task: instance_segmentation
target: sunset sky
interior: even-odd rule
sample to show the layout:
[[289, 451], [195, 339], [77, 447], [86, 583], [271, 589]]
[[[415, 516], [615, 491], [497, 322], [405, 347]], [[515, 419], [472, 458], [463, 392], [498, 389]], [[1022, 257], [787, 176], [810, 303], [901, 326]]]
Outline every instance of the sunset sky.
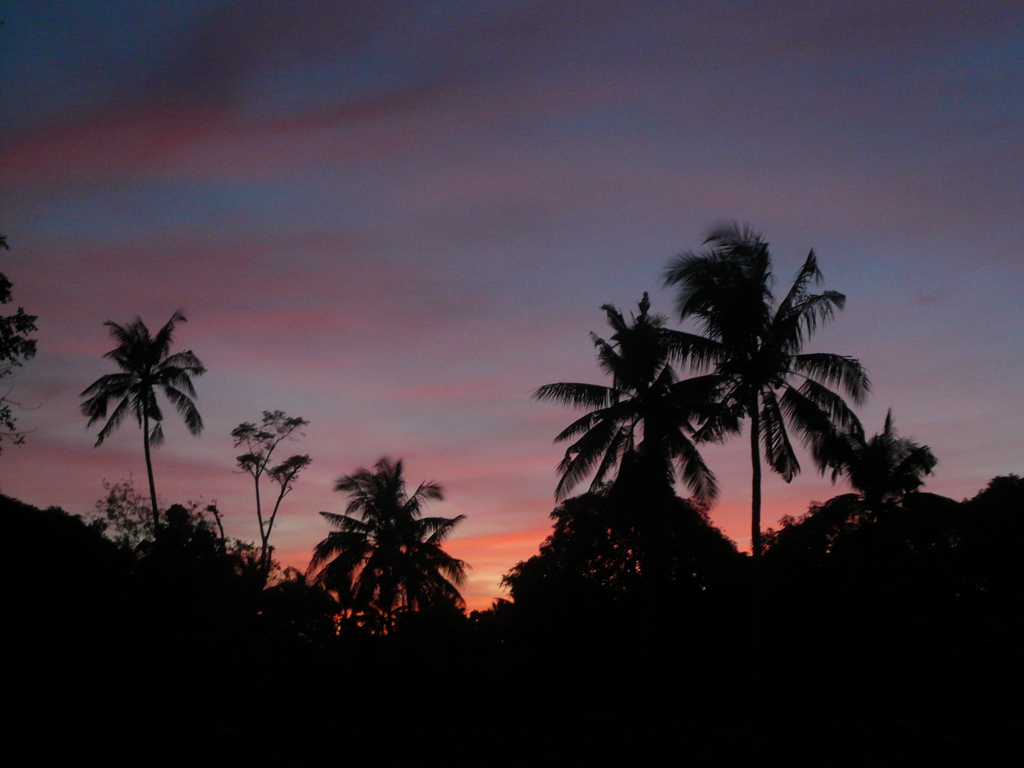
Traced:
[[[305, 567], [311, 547], [329, 531], [318, 510], [343, 511], [332, 481], [385, 455], [405, 458], [408, 482], [434, 478], [448, 491], [432, 514], [468, 516], [449, 548], [473, 566], [465, 593], [471, 608], [488, 606], [505, 571], [533, 553], [548, 532], [561, 448], [551, 440], [577, 413], [529, 399], [537, 386], [558, 381], [603, 382], [588, 333], [605, 334], [604, 302], [628, 311], [649, 290], [655, 311], [670, 316], [674, 300], [659, 278], [670, 257], [700, 245], [711, 226], [726, 219], [750, 223], [770, 241], [782, 290], [813, 246], [829, 287], [847, 294], [847, 308], [808, 348], [858, 357], [872, 375], [873, 395], [859, 413], [869, 434], [879, 431], [890, 406], [900, 431], [932, 447], [940, 462], [926, 489], [958, 498], [973, 495], [995, 475], [1024, 472], [1024, 8], [1017, 2], [697, 2], [448, 0], [117, 2], [7, 0], [0, 37], [0, 225], [12, 249], [0, 256], [17, 304], [38, 317], [39, 354], [10, 380], [20, 426], [33, 430], [22, 447], [2, 446], [0, 491], [36, 505], [87, 513], [110, 482], [133, 475], [138, 491], [146, 487], [141, 431], [129, 420], [99, 449], [79, 410], [81, 390], [115, 367], [101, 356], [112, 347], [103, 323], [141, 318], [155, 330], [180, 306], [187, 315], [173, 349], [193, 349], [209, 370], [196, 384], [206, 431], [194, 439], [172, 412], [165, 421], [166, 443], [153, 456], [162, 501], [217, 500], [231, 537], [257, 539], [250, 480], [236, 471], [230, 430], [275, 408], [311, 421], [303, 440], [283, 449], [314, 458], [284, 506], [274, 540], [283, 563]], [[746, 440], [737, 438], [704, 452], [724, 489], [711, 518], [742, 547], [749, 544], [750, 465]], [[793, 484], [765, 476], [765, 524], [847, 490], [819, 477], [808, 460]]]

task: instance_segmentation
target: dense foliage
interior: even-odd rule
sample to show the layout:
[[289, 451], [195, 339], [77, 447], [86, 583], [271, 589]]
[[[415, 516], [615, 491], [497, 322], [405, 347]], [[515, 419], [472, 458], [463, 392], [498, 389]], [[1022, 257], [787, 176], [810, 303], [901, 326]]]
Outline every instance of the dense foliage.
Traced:
[[[445, 610], [409, 613], [386, 635], [337, 621], [341, 608], [325, 590], [292, 571], [262, 590], [256, 553], [226, 544], [195, 505], [164, 509], [161, 535], [136, 545], [56, 509], [41, 510], [0, 498], [0, 518], [18, 543], [13, 572], [36, 574], [18, 587], [10, 604], [16, 656], [37, 671], [30, 686], [12, 692], [34, 702], [52, 688], [119, 692], [102, 716], [104, 727], [142, 711], [153, 714], [120, 734], [126, 740], [224, 738], [238, 754], [330, 754], [337, 738], [387, 738], [387, 722], [369, 714], [379, 707], [411, 720], [396, 752], [411, 760], [417, 740], [429, 738], [415, 690], [436, 690], [455, 702], [479, 702], [463, 719], [471, 748], [487, 750], [488, 712], [500, 712], [501, 727], [530, 729], [532, 743], [565, 744], [566, 734], [599, 739], [607, 760], [662, 747], [683, 729], [696, 756], [754, 749], [726, 725], [747, 712], [742, 630], [751, 575], [750, 561], [709, 524], [701, 508], [676, 498], [658, 513], [666, 521], [661, 586], [644, 579], [651, 546], [633, 512], [608, 495], [589, 494], [564, 501], [553, 513], [554, 528], [538, 555], [514, 567], [506, 578], [514, 600], [470, 616]], [[1019, 644], [1024, 604], [1024, 574], [1015, 543], [1024, 535], [1024, 479], [1006, 475], [966, 502], [914, 491], [877, 515], [862, 515], [856, 496], [839, 496], [765, 535], [766, 657], [773, 660], [761, 673], [775, 710], [804, 721], [798, 740], [772, 748], [796, 750], [798, 744], [850, 751], [892, 750], [958, 710], [962, 729], [980, 728], [998, 743], [1013, 695], [1024, 680]], [[643, 728], [642, 722], [661, 729], [647, 746], [621, 740], [615, 728]], [[902, 722], [901, 731], [881, 733], [863, 720], [868, 714], [876, 722]], [[100, 714], [76, 712], [72, 722], [99, 727]], [[917, 754], [939, 754], [941, 742], [916, 743]], [[717, 727], [737, 742], [726, 748], [709, 736]], [[546, 734], [541, 722], [557, 718], [563, 735]], [[523, 745], [509, 747], [508, 758], [530, 759]], [[360, 741], [349, 754], [369, 756], [373, 751]], [[76, 698], [55, 707], [70, 716]], [[599, 736], [609, 718], [619, 725]]]

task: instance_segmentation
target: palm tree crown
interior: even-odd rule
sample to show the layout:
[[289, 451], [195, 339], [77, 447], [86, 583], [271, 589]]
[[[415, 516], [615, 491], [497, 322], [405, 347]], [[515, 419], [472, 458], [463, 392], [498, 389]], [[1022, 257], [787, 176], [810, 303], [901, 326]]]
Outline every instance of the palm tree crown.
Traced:
[[344, 605], [351, 610], [375, 615], [388, 627], [395, 613], [451, 605], [465, 607], [457, 587], [465, 581], [466, 563], [445, 553], [441, 545], [464, 517], [422, 517], [421, 507], [429, 500], [443, 500], [442, 487], [434, 482], [422, 482], [411, 496], [407, 494], [402, 462], [383, 457], [371, 469], [362, 468], [337, 480], [334, 490], [348, 494], [349, 500], [345, 514], [320, 513], [336, 529], [315, 547], [309, 570], [318, 570], [317, 582], [338, 593]]
[[869, 439], [858, 433], [845, 433], [839, 436], [833, 461], [833, 481], [843, 474], [847, 475], [851, 485], [860, 492], [865, 508], [874, 513], [888, 502], [900, 502], [905, 495], [918, 489], [923, 483], [923, 477], [931, 473], [938, 462], [931, 449], [896, 433], [891, 408], [887, 413], [883, 430]]
[[[197, 396], [191, 378], [203, 374], [205, 369], [197, 356], [190, 351], [169, 354], [175, 325], [187, 319], [178, 310], [154, 337], [139, 317], [125, 326], [109, 321], [105, 324], [117, 346], [103, 356], [117, 363], [122, 372], [102, 376], [79, 395], [88, 398], [81, 404], [81, 412], [89, 418], [88, 427], [102, 419], [107, 420], [97, 436], [96, 447], [100, 446], [130, 413], [142, 428], [155, 525], [159, 525], [149, 446], [160, 444], [164, 438], [161, 424], [163, 415], [157, 400], [157, 390], [161, 391], [174, 406], [192, 435], [199, 435], [203, 427], [202, 419], [192, 399]], [[118, 402], [108, 418], [108, 407], [112, 401]]]
[[669, 361], [673, 353], [672, 338], [664, 327], [664, 318], [649, 314], [650, 300], [645, 292], [637, 314], [629, 324], [612, 304], [602, 307], [614, 332], [609, 342], [591, 333], [601, 368], [612, 377], [611, 386], [579, 383], [559, 383], [542, 386], [532, 394], [534, 399], [593, 409], [555, 436], [556, 443], [574, 438], [558, 468], [561, 474], [555, 498], [563, 499], [574, 486], [596, 468], [590, 490], [598, 490], [617, 469], [620, 479], [625, 468], [639, 463], [665, 480], [668, 489], [679, 473], [693, 494], [704, 503], [713, 500], [717, 493], [716, 479], [701, 457], [693, 441], [694, 424], [706, 418], [711, 396], [708, 379], [679, 381]]
[[768, 245], [757, 232], [731, 224], [715, 231], [704, 241], [712, 246], [701, 253], [684, 253], [671, 262], [665, 272], [665, 284], [677, 286], [679, 319], [693, 318], [703, 335], [672, 331], [676, 353], [698, 371], [709, 370], [717, 380], [721, 396], [736, 419], [749, 418], [751, 425], [751, 450], [753, 471], [752, 544], [754, 557], [760, 556], [760, 457], [762, 449], [769, 466], [788, 482], [801, 470], [789, 433], [797, 434], [823, 472], [830, 464], [829, 449], [838, 430], [861, 434], [860, 423], [837, 389], [859, 404], [871, 389], [867, 375], [858, 360], [834, 354], [800, 352], [805, 342], [845, 304], [845, 295], [834, 291], [811, 293], [809, 288], [822, 278], [812, 249], [783, 300], [776, 304]]

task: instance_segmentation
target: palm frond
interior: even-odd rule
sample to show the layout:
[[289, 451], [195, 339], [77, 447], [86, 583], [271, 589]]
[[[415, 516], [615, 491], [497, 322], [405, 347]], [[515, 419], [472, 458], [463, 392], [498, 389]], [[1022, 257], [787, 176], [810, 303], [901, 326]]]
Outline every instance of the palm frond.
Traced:
[[554, 438], [555, 443], [562, 442], [572, 438], [589, 430], [598, 422], [605, 419], [605, 410], [599, 410], [587, 414], [573, 422]]
[[915, 490], [923, 484], [923, 476], [931, 474], [939, 462], [928, 446], [914, 445], [895, 469], [893, 475], [899, 485], [906, 492]]
[[771, 389], [762, 393], [761, 438], [766, 458], [770, 466], [788, 483], [800, 472], [800, 465], [788, 435], [784, 418], [775, 394]]
[[[831, 450], [835, 443], [839, 429], [843, 423], [843, 419], [834, 417], [835, 411], [843, 411], [847, 419], [851, 417], [858, 424], [854, 415], [845, 406], [839, 397], [819, 385], [811, 384], [818, 389], [815, 397], [809, 397], [805, 389], [807, 380], [800, 389], [788, 386], [784, 389], [781, 399], [781, 406], [788, 422], [800, 437], [804, 446], [809, 449], [819, 471], [823, 473], [834, 465], [834, 455]], [[831, 397], [822, 397], [827, 392]]]
[[162, 410], [159, 405], [156, 398], [156, 393], [151, 389], [142, 389], [140, 386], [134, 405], [139, 413], [140, 419], [143, 410], [150, 420], [158, 423], [163, 420]]
[[172, 341], [174, 331], [176, 324], [187, 322], [182, 310], [178, 309], [172, 316], [164, 326], [158, 331], [157, 335], [153, 338], [151, 346], [153, 353], [156, 357], [154, 364], [166, 357]]
[[828, 387], [839, 387], [848, 394], [855, 404], [862, 403], [871, 390], [870, 380], [867, 373], [857, 359], [829, 353], [806, 353], [794, 355], [791, 359], [790, 366], [792, 371], [809, 377]]
[[451, 533], [457, 525], [465, 519], [465, 515], [459, 515], [453, 518], [435, 517], [423, 518], [419, 520], [421, 532], [417, 532], [417, 536], [425, 539], [428, 544], [441, 544]]
[[428, 500], [436, 500], [440, 501], [444, 499], [444, 494], [443, 487], [435, 481], [424, 481], [418, 487], [416, 491], [413, 495], [414, 499], [425, 501]]
[[194, 403], [189, 396], [173, 386], [166, 384], [162, 388], [165, 395], [175, 407], [191, 435], [199, 435], [202, 431], [204, 425], [201, 417]]
[[170, 386], [180, 390], [186, 395], [191, 398], [197, 397], [190, 375], [187, 371], [177, 368], [164, 368], [160, 367], [156, 372], [153, 378], [154, 387], [163, 387]]
[[617, 334], [628, 332], [629, 328], [621, 312], [614, 306], [610, 304], [605, 304], [600, 307], [606, 314], [609, 325], [613, 328]]
[[777, 313], [772, 323], [771, 335], [781, 349], [790, 354], [796, 354], [805, 342], [813, 336], [818, 326], [827, 324], [834, 316], [835, 310], [841, 310], [845, 305], [845, 295], [834, 291], [827, 291], [823, 293], [802, 297], [797, 304], [786, 312]]
[[799, 386], [800, 393], [817, 406], [827, 415], [829, 422], [837, 428], [855, 434], [863, 434], [863, 429], [858, 418], [842, 397], [827, 387], [808, 377]]
[[808, 293], [808, 286], [822, 281], [822, 274], [818, 266], [816, 257], [813, 249], [811, 249], [806, 260], [799, 270], [787, 295], [779, 305], [776, 316], [787, 316]]
[[727, 357], [728, 349], [719, 341], [691, 333], [666, 329], [665, 338], [669, 358], [674, 362], [687, 365], [697, 373], [707, 370]]
[[[129, 395], [124, 397], [118, 404], [101, 430], [98, 435], [95, 447], [101, 446], [104, 441], [119, 425], [131, 410], [131, 396]], [[105, 416], [107, 403], [105, 398], [103, 404], [102, 413], [92, 416], [88, 424], [90, 426], [99, 418]]]
[[673, 442], [673, 448], [672, 453], [676, 455], [681, 477], [686, 486], [697, 500], [704, 504], [710, 505], [718, 498], [719, 488], [716, 476], [706, 464], [693, 442], [687, 439], [682, 433], [672, 432], [669, 437]]
[[181, 352], [170, 355], [163, 359], [158, 367], [161, 369], [176, 368], [181, 370], [190, 376], [201, 376], [207, 371], [199, 358], [190, 350]]
[[[80, 393], [79, 397], [85, 397], [91, 395], [90, 402], [121, 397], [137, 382], [137, 377], [131, 373], [117, 373], [103, 375]], [[90, 415], [84, 403], [82, 409], [84, 415]]]
[[317, 573], [315, 581], [342, 594], [352, 594], [354, 586], [371, 550], [370, 542], [353, 532], [336, 532], [330, 534], [314, 548], [313, 555], [307, 573]]
[[[149, 344], [149, 333], [141, 318], [137, 316], [133, 321], [123, 326], [111, 321], [103, 323], [108, 329], [108, 334], [116, 343], [115, 348], [103, 356], [120, 363], [122, 360], [127, 361], [133, 357], [138, 357], [145, 346]], [[140, 358], [139, 363], [143, 362]]]
[[155, 447], [161, 445], [164, 441], [165, 437], [162, 428], [161, 423], [158, 419], [154, 423], [150, 431], [149, 438], [150, 445]]
[[558, 467], [561, 477], [556, 489], [556, 499], [561, 499], [581, 480], [586, 477], [610, 445], [618, 429], [617, 423], [610, 419], [601, 421], [567, 449], [564, 458]]
[[[631, 430], [627, 425], [616, 430], [611, 442], [605, 447], [603, 457], [594, 475], [590, 488], [591, 492], [595, 492], [601, 488], [610, 474], [621, 462], [625, 447], [628, 444]], [[556, 488], [556, 497], [559, 492]]]
[[709, 243], [714, 243], [716, 248], [733, 249], [737, 247], [746, 247], [763, 242], [761, 233], [749, 225], [742, 225], [735, 221], [724, 221], [715, 225], [709, 232], [704, 241], [705, 245]]

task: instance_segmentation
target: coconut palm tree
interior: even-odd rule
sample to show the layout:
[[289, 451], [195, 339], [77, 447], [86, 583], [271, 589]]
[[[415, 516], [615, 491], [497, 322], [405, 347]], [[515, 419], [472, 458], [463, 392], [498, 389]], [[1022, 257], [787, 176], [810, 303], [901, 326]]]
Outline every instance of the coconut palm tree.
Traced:
[[362, 468], [337, 480], [334, 489], [349, 496], [346, 514], [320, 513], [336, 530], [315, 546], [309, 570], [316, 573], [316, 582], [338, 593], [343, 606], [350, 610], [377, 618], [386, 632], [393, 622], [396, 613], [452, 605], [465, 607], [457, 587], [465, 582], [466, 563], [445, 553], [441, 545], [464, 517], [422, 517], [422, 507], [427, 501], [443, 499], [442, 487], [433, 481], [421, 483], [411, 496], [407, 494], [402, 462], [383, 457], [370, 469]]
[[[88, 427], [100, 419], [107, 419], [99, 433], [95, 446], [99, 447], [130, 413], [134, 415], [143, 432], [143, 440], [155, 530], [159, 530], [159, 517], [150, 448], [160, 444], [164, 438], [161, 423], [164, 417], [157, 401], [157, 390], [161, 391], [176, 409], [192, 435], [199, 435], [203, 427], [202, 419], [192, 399], [197, 396], [191, 379], [206, 372], [197, 356], [189, 350], [169, 355], [175, 324], [187, 321], [181, 311], [176, 311], [154, 337], [139, 317], [125, 326], [109, 321], [105, 323], [117, 346], [103, 356], [114, 361], [122, 372], [102, 376], [79, 395], [87, 398], [81, 405], [81, 412], [89, 418]], [[108, 405], [118, 401], [108, 419]]]
[[837, 436], [833, 448], [832, 480], [845, 474], [855, 492], [837, 496], [822, 504], [813, 503], [808, 514], [796, 519], [787, 516], [779, 530], [769, 532], [770, 550], [777, 563], [806, 563], [808, 558], [822, 563], [824, 558], [843, 551], [844, 557], [869, 563], [873, 570], [884, 560], [904, 547], [921, 552], [948, 545], [942, 530], [943, 509], [957, 509], [957, 503], [939, 496], [915, 493], [938, 463], [931, 449], [897, 433], [891, 410], [887, 414], [883, 430], [869, 439], [858, 433], [842, 433]]
[[863, 434], [858, 419], [841, 396], [844, 392], [855, 404], [863, 401], [870, 389], [869, 378], [857, 359], [828, 353], [801, 353], [804, 344], [845, 305], [845, 295], [834, 291], [810, 293], [811, 286], [823, 278], [812, 249], [783, 300], [777, 303], [773, 292], [774, 282], [768, 245], [757, 232], [732, 224], [714, 230], [704, 243], [711, 246], [700, 253], [686, 252], [671, 261], [664, 274], [665, 285], [678, 287], [677, 307], [681, 321], [692, 318], [703, 335], [672, 331], [675, 353], [699, 372], [708, 371], [716, 378], [721, 396], [736, 417], [749, 419], [752, 472], [752, 554], [756, 560], [761, 556], [761, 451], [770, 468], [790, 482], [801, 469], [790, 434], [798, 436], [822, 472], [831, 465], [829, 450], [838, 431]]
[[713, 382], [708, 377], [680, 381], [669, 361], [674, 351], [662, 317], [649, 314], [650, 302], [646, 291], [638, 306], [640, 311], [629, 324], [613, 305], [602, 306], [613, 332], [609, 342], [591, 333], [601, 368], [612, 377], [611, 386], [579, 383], [559, 383], [542, 386], [533, 393], [534, 399], [591, 409], [556, 436], [556, 443], [576, 438], [557, 467], [561, 475], [555, 494], [561, 500], [584, 478], [594, 471], [590, 491], [598, 491], [613, 474], [620, 480], [625, 471], [641, 472], [670, 489], [678, 474], [701, 502], [710, 502], [717, 494], [717, 481], [695, 447], [695, 424], [708, 420]]
[[923, 477], [931, 473], [938, 462], [931, 449], [897, 433], [891, 409], [887, 413], [883, 431], [866, 440], [862, 433], [849, 432], [839, 435], [833, 453], [833, 481], [841, 475], [846, 475], [854, 489], [860, 493], [860, 502], [869, 515], [875, 515], [889, 503], [899, 504], [906, 495], [916, 490], [924, 483]]

